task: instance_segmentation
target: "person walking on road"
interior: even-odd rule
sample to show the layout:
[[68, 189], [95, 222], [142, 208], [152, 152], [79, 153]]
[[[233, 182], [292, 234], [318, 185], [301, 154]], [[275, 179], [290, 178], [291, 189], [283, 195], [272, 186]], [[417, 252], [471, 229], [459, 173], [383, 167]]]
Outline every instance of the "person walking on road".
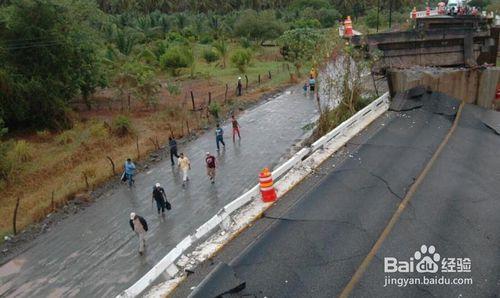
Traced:
[[174, 137], [169, 137], [169, 142], [170, 154], [171, 164], [173, 167], [174, 163], [175, 165], [173, 157], [175, 156], [178, 160], [179, 156], [177, 153], [177, 143]]
[[190, 162], [188, 158], [182, 153], [180, 153], [180, 156], [178, 160], [178, 166], [181, 170], [183, 175], [183, 184], [182, 184], [184, 187], [186, 183], [189, 179], [188, 174], [188, 170], [192, 169], [191, 168]]
[[137, 235], [139, 239], [139, 254], [143, 256], [145, 245], [145, 237], [146, 233], [148, 230], [148, 226], [146, 220], [142, 217], [132, 212], [130, 215], [130, 219], [129, 223], [132, 229]]
[[231, 118], [232, 124], [232, 129], [233, 127], [232, 133], [233, 141], [234, 143], [235, 139], [236, 134], [237, 134], [239, 139], [241, 139], [240, 132], [239, 130], [240, 126], [237, 120], [236, 120], [234, 115], [233, 114]]
[[308, 84], [306, 81], [303, 86], [303, 91], [305, 96], [306, 95], [308, 90]]
[[208, 152], [206, 152], [206, 160], [205, 158], [207, 170], [207, 174], [212, 184], [215, 183], [216, 165], [216, 158]]
[[124, 167], [126, 180], [128, 180], [128, 183], [129, 187], [133, 187], [132, 186], [135, 182], [135, 180], [133, 178], [135, 174], [136, 167], [134, 163], [132, 162], [130, 158], [128, 158], [125, 163]]
[[156, 201], [158, 215], [160, 215], [160, 210], [161, 212], [161, 216], [165, 214], [166, 203], [167, 203], [165, 190], [161, 187], [160, 183], [156, 183], [155, 187], [153, 189], [152, 196], [152, 200]]
[[218, 123], [217, 126], [215, 133], [216, 137], [216, 143], [218, 152], [220, 149], [219, 143], [223, 143], [222, 144], [225, 149], [225, 144], [223, 138], [224, 131], [223, 130]]
[[311, 75], [309, 79], [309, 83], [310, 91], [313, 92], [315, 91], [315, 84], [316, 82], [313, 76]]

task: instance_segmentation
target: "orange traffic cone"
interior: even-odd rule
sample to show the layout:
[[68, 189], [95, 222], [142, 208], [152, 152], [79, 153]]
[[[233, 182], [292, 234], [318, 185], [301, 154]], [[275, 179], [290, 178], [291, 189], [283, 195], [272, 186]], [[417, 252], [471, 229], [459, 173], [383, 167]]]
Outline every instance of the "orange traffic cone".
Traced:
[[277, 197], [276, 192], [273, 185], [273, 180], [272, 175], [268, 168], [264, 168], [260, 174], [259, 175], [260, 189], [262, 196], [263, 203], [264, 202], [272, 202], [276, 201]]
[[344, 36], [347, 37], [352, 37], [353, 35], [353, 31], [352, 24], [350, 16], [347, 16], [347, 18], [344, 23], [345, 27]]

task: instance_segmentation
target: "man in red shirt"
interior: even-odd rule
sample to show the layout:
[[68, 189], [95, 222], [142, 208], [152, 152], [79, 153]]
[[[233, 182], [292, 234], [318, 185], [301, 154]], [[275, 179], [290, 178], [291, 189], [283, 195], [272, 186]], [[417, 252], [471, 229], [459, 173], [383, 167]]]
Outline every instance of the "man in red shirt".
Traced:
[[236, 120], [234, 115], [232, 115], [232, 120], [233, 136], [233, 143], [235, 140], [236, 133], [237, 134], [239, 139], [241, 139], [239, 128], [240, 127], [238, 121]]
[[207, 174], [212, 184], [215, 183], [216, 160], [215, 157], [208, 152], [206, 152], [206, 160]]

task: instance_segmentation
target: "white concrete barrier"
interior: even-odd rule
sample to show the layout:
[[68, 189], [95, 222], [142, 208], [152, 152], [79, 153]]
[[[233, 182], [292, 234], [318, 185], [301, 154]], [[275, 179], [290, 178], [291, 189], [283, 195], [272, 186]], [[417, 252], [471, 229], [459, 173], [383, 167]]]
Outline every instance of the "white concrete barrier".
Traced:
[[192, 245], [191, 236], [188, 236], [182, 241], [174, 248], [163, 258], [149, 271], [140, 279], [133, 285], [126, 290], [121, 294], [117, 297], [129, 298], [130, 297], [135, 297], [139, 295], [149, 286], [164, 272], [174, 263], [176, 259], [180, 257], [184, 250]]
[[[259, 191], [259, 183], [236, 199], [226, 205], [221, 209], [210, 219], [198, 228], [193, 235], [188, 236], [183, 240], [174, 248], [157, 264], [145, 275], [133, 285], [116, 297], [123, 298], [135, 297], [139, 295], [157, 279], [163, 272], [167, 271], [170, 275], [177, 270], [174, 262], [197, 241], [205, 237], [214, 229], [220, 225], [228, 225], [227, 220], [230, 220], [233, 213], [256, 198], [260, 198]], [[356, 126], [357, 123], [363, 121], [366, 125], [375, 119], [387, 110], [389, 106], [389, 94], [386, 93], [377, 99], [312, 144], [310, 148], [304, 148], [297, 152], [288, 160], [277, 168], [272, 172], [273, 178], [277, 181], [286, 173], [295, 166], [299, 165], [303, 158], [321, 148], [326, 144], [329, 143], [330, 150], [339, 148], [345, 144], [350, 138], [366, 126]], [[303, 178], [299, 179], [293, 183], [286, 183], [282, 188], [291, 188]], [[329, 142], [338, 137], [338, 142]], [[284, 193], [283, 189], [278, 194]]]
[[278, 179], [285, 173], [298, 163], [301, 162], [302, 158], [304, 157], [311, 152], [311, 148], [303, 148], [292, 156], [290, 159], [280, 166], [274, 170], [272, 172], [272, 176], [274, 180]]
[[[235, 211], [252, 200], [254, 196], [258, 195], [259, 191], [259, 186], [258, 184], [242, 195], [225, 206], [223, 208], [229, 215]], [[257, 180], [257, 175], [256, 178]]]
[[222, 219], [217, 215], [215, 215], [201, 226], [197, 229], [194, 235], [195, 239], [198, 240], [202, 238], [208, 234], [211, 230], [219, 225], [222, 221]]

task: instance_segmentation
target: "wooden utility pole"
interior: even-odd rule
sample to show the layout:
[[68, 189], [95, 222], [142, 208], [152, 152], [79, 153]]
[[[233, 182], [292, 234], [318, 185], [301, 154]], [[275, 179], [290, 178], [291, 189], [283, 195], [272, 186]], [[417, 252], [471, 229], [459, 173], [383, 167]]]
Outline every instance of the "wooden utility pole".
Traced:
[[192, 102], [192, 108], [194, 112], [195, 109], [195, 103], [193, 91], [190, 91], [191, 98]]
[[20, 196], [18, 196], [17, 199], [14, 211], [13, 218], [13, 231], [14, 235], [17, 235], [17, 231], [16, 224], [18, 208], [20, 203]]
[[225, 86], [225, 90], [224, 101], [225, 104], [227, 101], [227, 97], [228, 89], [228, 85], [226, 82]]

